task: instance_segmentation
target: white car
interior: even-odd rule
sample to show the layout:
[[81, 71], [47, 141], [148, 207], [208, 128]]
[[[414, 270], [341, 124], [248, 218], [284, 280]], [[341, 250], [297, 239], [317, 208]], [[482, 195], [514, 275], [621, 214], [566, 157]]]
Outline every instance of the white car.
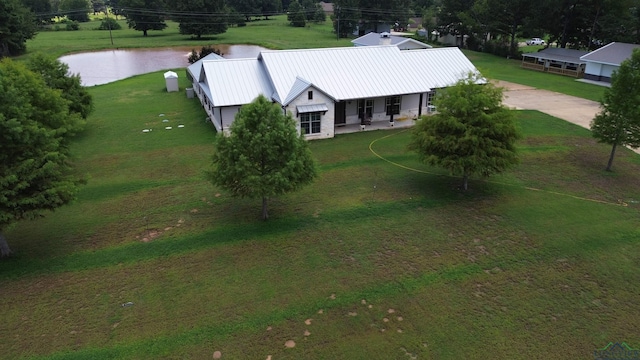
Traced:
[[528, 45], [545, 45], [545, 41], [540, 38], [532, 38], [526, 41], [527, 46]]

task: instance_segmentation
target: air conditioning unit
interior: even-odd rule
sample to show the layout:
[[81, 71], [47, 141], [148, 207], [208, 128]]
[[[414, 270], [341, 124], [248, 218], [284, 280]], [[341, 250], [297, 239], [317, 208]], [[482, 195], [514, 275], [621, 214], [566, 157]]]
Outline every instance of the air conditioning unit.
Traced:
[[436, 106], [432, 105], [428, 105], [427, 108], [427, 113], [432, 113], [436, 111]]

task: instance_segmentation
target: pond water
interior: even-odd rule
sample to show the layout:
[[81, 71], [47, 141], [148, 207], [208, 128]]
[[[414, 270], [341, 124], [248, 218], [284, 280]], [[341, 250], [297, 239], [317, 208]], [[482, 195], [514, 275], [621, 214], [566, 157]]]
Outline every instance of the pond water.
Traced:
[[[188, 57], [194, 47], [174, 47], [172, 48], [137, 49], [122, 49], [80, 53], [64, 56], [58, 59], [68, 65], [71, 73], [81, 75], [82, 85], [87, 86], [99, 85], [121, 80], [136, 75], [168, 69], [185, 68], [189, 66]], [[255, 58], [261, 51], [266, 49], [259, 46], [247, 45], [212, 45], [217, 49], [219, 49], [225, 58]], [[202, 47], [196, 47], [195, 50], [199, 51]]]

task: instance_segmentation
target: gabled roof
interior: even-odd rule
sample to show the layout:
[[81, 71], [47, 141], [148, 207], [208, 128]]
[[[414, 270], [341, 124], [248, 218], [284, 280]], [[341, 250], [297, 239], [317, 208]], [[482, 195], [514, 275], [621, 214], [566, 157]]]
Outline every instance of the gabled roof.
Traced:
[[638, 44], [633, 44], [617, 42], [612, 42], [581, 57], [582, 60], [586, 62], [592, 62], [610, 65], [618, 66], [625, 60], [631, 57], [633, 50], [640, 47]]
[[586, 63], [580, 58], [588, 53], [587, 52], [578, 50], [562, 48], [546, 48], [537, 52], [529, 53], [525, 53], [521, 55], [524, 57], [528, 57], [535, 58], [541, 60], [549, 60], [569, 63], [576, 64], [582, 64]]
[[[400, 51], [404, 60], [401, 65], [407, 67], [413, 81], [418, 82], [427, 86], [432, 89], [452, 86], [460, 80], [466, 78], [469, 73], [480, 76], [479, 72], [467, 57], [456, 47], [447, 47], [443, 48], [405, 51]], [[422, 68], [426, 71], [414, 71], [418, 67]], [[486, 80], [482, 79], [479, 83], [486, 83]]]
[[195, 62], [187, 67], [187, 70], [191, 75], [194, 79], [198, 79], [199, 74], [200, 76], [202, 66], [202, 62], [206, 60], [210, 60], [223, 59], [223, 57], [214, 53], [211, 53]]
[[337, 101], [353, 99], [428, 92], [433, 84], [444, 86], [451, 85], [469, 72], [477, 73], [476, 69], [458, 48], [423, 49], [403, 51], [394, 46], [369, 46], [361, 47], [262, 51], [259, 57], [270, 79], [275, 93], [274, 100], [286, 99], [298, 78], [302, 78]]
[[270, 99], [273, 92], [272, 88], [260, 61], [257, 59], [224, 59], [220, 60], [203, 61], [202, 68], [205, 78], [204, 82], [209, 84], [209, 88], [213, 105], [217, 107], [240, 105], [248, 104], [261, 94]]
[[[367, 34], [355, 39], [351, 41], [355, 46], [373, 46], [380, 45], [381, 34], [373, 32]], [[414, 39], [402, 37], [403, 36], [388, 35], [390, 39], [390, 45], [399, 46], [406, 43], [412, 43], [422, 48], [432, 48], [432, 46], [421, 42]]]
[[[310, 88], [317, 88], [313, 84], [299, 77], [297, 77], [295, 82], [286, 98], [282, 101], [278, 98], [276, 92], [272, 98], [272, 99], [286, 106], [287, 105], [305, 91]], [[332, 98], [332, 96], [326, 93], [324, 94], [330, 98]], [[321, 89], [317, 89], [320, 91], [324, 93]]]
[[201, 86], [213, 102], [213, 106], [230, 106], [248, 104], [261, 94], [283, 105], [287, 105], [305, 91], [310, 88], [316, 89], [334, 101], [380, 97], [428, 92], [432, 89], [450, 86], [470, 73], [479, 74], [476, 68], [458, 48], [419, 49], [407, 51], [402, 51], [394, 46], [369, 46], [359, 47], [264, 51], [255, 59], [233, 59], [204, 61], [199, 79]]

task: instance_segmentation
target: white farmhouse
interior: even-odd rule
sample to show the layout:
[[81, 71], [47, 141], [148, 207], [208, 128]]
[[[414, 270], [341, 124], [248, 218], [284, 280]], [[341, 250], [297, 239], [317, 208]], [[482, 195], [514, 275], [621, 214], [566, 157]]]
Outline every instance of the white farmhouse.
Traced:
[[280, 105], [285, 113], [291, 113], [298, 125], [299, 131], [309, 139], [331, 138], [338, 132], [358, 131], [368, 126], [410, 126], [420, 116], [432, 110], [432, 102], [436, 89], [450, 86], [471, 73], [478, 74], [477, 70], [458, 48], [419, 49], [403, 52], [397, 46], [365, 46], [357, 47], [262, 51], [257, 58], [245, 59], [225, 59], [203, 60], [200, 64], [189, 68], [200, 72], [191, 74], [194, 89], [211, 121], [219, 131], [227, 132], [240, 107], [253, 101], [260, 94]]

